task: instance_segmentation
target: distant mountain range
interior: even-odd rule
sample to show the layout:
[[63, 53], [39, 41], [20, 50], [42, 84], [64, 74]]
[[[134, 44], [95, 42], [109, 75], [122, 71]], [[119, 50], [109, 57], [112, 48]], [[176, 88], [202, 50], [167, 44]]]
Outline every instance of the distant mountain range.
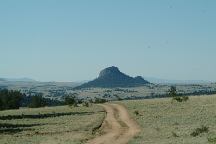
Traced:
[[118, 68], [113, 66], [114, 67], [110, 67], [106, 68], [100, 72], [99, 77], [92, 81], [85, 83], [80, 86], [76, 87], [75, 89], [87, 88], [96, 87], [105, 88], [122, 87], [132, 87], [141, 86], [149, 83], [149, 82], [145, 80], [140, 76], [138, 76], [134, 78], [127, 75], [121, 72], [120, 71]]
[[163, 79], [151, 77], [144, 77], [145, 79], [152, 83], [159, 84], [198, 84], [211, 83], [210, 81], [198, 80], [173, 80]]
[[17, 82], [37, 82], [35, 80], [28, 78], [0, 78], [0, 81], [4, 81]]
[[[175, 80], [165, 79], [153, 77], [142, 77], [140, 76], [133, 78], [119, 71], [120, 70], [116, 67], [109, 67], [100, 72], [100, 74], [98, 78], [93, 81], [95, 81], [99, 82], [99, 80], [106, 79], [110, 79], [112, 78], [116, 80], [120, 78], [124, 79], [125, 81], [128, 80], [129, 80], [129, 82], [137, 83], [133, 81], [135, 80], [135, 81], [139, 80], [145, 84], [146, 80], [147, 81], [151, 83], [160, 84], [200, 84], [211, 83], [215, 83], [211, 81], [199, 80]], [[0, 82], [31, 82], [42, 83], [39, 81], [37, 81], [33, 79], [29, 78], [0, 78]], [[89, 82], [88, 80], [84, 80], [86, 81], [68, 82], [64, 82], [67, 83], [75, 83], [78, 85], [85, 84]], [[54, 82], [49, 82], [52, 83], [58, 83], [58, 82], [52, 81]], [[120, 80], [120, 81], [124, 82], [121, 80]], [[64, 83], [63, 81], [62, 83]]]

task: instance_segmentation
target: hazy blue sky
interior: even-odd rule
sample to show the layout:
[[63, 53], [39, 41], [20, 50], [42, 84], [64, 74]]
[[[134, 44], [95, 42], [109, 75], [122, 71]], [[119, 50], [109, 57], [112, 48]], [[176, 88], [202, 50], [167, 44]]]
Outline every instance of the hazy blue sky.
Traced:
[[29, 77], [37, 80], [46, 81], [75, 81], [92, 79], [97, 77], [99, 71], [105, 67], [114, 65], [119, 67], [121, 71], [133, 76], [137, 75], [158, 77], [167, 79], [192, 80], [216, 80], [216, 0], [18, 0], [0, 0], [0, 6], [0, 77]]

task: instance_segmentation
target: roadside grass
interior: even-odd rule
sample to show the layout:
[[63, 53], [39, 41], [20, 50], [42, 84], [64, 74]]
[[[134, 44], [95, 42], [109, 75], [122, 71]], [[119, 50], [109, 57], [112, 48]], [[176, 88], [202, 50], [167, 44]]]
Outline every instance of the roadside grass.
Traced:
[[3, 144], [48, 144], [64, 143], [67, 144], [78, 144], [83, 143], [87, 140], [94, 137], [93, 132], [95, 128], [99, 126], [102, 122], [104, 118], [105, 114], [103, 108], [97, 105], [94, 105], [90, 107], [75, 107], [63, 106], [53, 107], [37, 108], [33, 109], [29, 108], [25, 108], [17, 110], [12, 110], [0, 111], [0, 143]]
[[197, 96], [190, 97], [189, 101], [185, 102], [172, 102], [171, 98], [158, 99], [144, 100], [122, 101], [119, 103], [123, 103], [129, 110], [131, 116], [135, 118], [143, 130], [135, 138], [131, 140], [129, 144], [209, 144], [216, 144], [216, 95], [211, 96], [203, 96], [195, 97]]

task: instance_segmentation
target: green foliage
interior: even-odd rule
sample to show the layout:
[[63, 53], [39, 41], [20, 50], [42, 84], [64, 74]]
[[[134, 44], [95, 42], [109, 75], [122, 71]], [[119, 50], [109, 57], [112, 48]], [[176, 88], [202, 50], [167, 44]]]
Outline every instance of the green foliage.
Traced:
[[182, 98], [183, 102], [185, 102], [189, 100], [189, 97], [187, 96], [183, 96]]
[[73, 106], [77, 106], [78, 104], [78, 102], [75, 96], [67, 95], [64, 100], [64, 102], [66, 105]]
[[88, 107], [90, 106], [90, 103], [89, 102], [85, 102], [84, 101], [83, 106]]
[[208, 133], [209, 132], [209, 128], [205, 126], [201, 126], [200, 128], [196, 128], [190, 135], [194, 137], [198, 136], [203, 133]]
[[171, 97], [176, 97], [177, 96], [177, 92], [176, 87], [172, 86], [171, 87], [168, 93], [168, 95]]
[[168, 93], [169, 97], [172, 97], [172, 99], [178, 102], [185, 102], [189, 100], [189, 97], [187, 96], [180, 96], [177, 94], [177, 90], [176, 87], [172, 86], [171, 87]]
[[13, 109], [19, 109], [21, 101], [24, 95], [18, 91], [16, 91], [4, 89], [5, 90], [0, 90], [0, 110]]
[[43, 98], [41, 94], [37, 94], [39, 95], [32, 96], [31, 99], [30, 104], [29, 102], [29, 107], [32, 108], [36, 108], [43, 107], [47, 105], [46, 102], [45, 98]]
[[139, 111], [137, 110], [135, 110], [134, 113], [136, 116], [140, 115]]
[[99, 98], [95, 98], [94, 104], [95, 103], [106, 103], [108, 101], [105, 99]]
[[4, 109], [3, 108], [3, 103], [1, 99], [0, 100], [0, 110]]
[[189, 100], [189, 97], [187, 96], [175, 96], [177, 97], [173, 97], [173, 101], [174, 100], [178, 102], [185, 102]]
[[180, 137], [176, 134], [178, 133], [172, 132], [172, 136], [175, 137]]

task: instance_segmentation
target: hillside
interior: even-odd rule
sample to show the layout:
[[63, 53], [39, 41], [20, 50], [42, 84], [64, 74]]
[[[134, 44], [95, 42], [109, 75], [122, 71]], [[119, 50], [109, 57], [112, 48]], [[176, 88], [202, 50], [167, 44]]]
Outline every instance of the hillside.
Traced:
[[[172, 102], [171, 98], [157, 99], [145, 100], [125, 101], [119, 102], [122, 104], [128, 109], [132, 117], [136, 119], [142, 130], [137, 137], [130, 141], [129, 144], [182, 144], [216, 144], [216, 134], [215, 117], [216, 113], [215, 111], [216, 107], [215, 103], [216, 99], [216, 95], [208, 96], [198, 96], [190, 97], [189, 101], [181, 103], [176, 102]], [[202, 129], [203, 127], [208, 129]]]
[[127, 75], [121, 72], [118, 68], [113, 66], [114, 67], [110, 67], [106, 68], [100, 72], [99, 77], [92, 81], [86, 83], [82, 85], [75, 88], [75, 89], [86, 88], [98, 87], [102, 88], [106, 88], [123, 87], [133, 87], [142, 86], [149, 83], [149, 82], [145, 80], [140, 76], [138, 76], [134, 78]]

